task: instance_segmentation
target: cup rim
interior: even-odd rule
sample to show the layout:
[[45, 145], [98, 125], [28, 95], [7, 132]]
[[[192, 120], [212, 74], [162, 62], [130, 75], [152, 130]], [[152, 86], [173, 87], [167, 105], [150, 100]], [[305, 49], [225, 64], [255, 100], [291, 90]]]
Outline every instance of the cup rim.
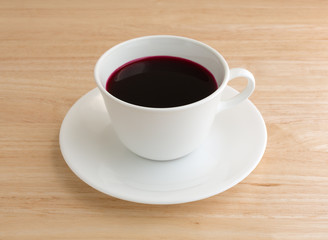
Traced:
[[[119, 103], [131, 108], [149, 111], [157, 111], [161, 112], [170, 111], [178, 111], [196, 107], [217, 97], [218, 94], [220, 94], [226, 86], [228, 81], [230, 72], [229, 67], [226, 61], [222, 55], [218, 51], [206, 44], [197, 40], [185, 37], [180, 36], [168, 35], [149, 35], [151, 36], [146, 36], [130, 39], [126, 41], [120, 43], [107, 50], [105, 53], [103, 53], [97, 61], [94, 70], [94, 77], [97, 85], [101, 92], [112, 99]], [[150, 107], [142, 106], [126, 102], [116, 97], [109, 93], [101, 83], [99, 74], [100, 62], [105, 58], [113, 51], [117, 48], [130, 42], [146, 39], [153, 39], [156, 38], [173, 38], [188, 41], [201, 46], [211, 51], [220, 61], [224, 69], [224, 77], [222, 82], [215, 91], [206, 97], [202, 99], [195, 102], [179, 106], [173, 107], [158, 108], [154, 107]]]

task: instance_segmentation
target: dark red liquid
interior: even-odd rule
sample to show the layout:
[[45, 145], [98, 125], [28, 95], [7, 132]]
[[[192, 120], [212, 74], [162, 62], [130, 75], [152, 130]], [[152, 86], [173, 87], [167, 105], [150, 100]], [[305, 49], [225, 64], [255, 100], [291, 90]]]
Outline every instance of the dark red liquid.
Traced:
[[180, 106], [192, 103], [202, 99], [213, 93], [218, 87], [214, 77], [209, 71], [200, 65], [192, 61], [180, 58], [167, 56], [154, 56], [137, 59], [127, 63], [114, 71], [108, 79], [106, 87], [107, 91], [116, 97], [126, 102], [137, 105], [148, 107], [163, 108]]

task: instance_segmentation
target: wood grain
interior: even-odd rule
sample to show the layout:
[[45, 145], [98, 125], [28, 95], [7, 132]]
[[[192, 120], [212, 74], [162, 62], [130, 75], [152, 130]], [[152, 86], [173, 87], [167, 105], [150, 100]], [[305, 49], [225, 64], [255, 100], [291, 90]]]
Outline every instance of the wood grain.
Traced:
[[[263, 1], [259, 0], [205, 1], [163, 1], [159, 0], [119, 1], [29, 1], [5, 0], [0, 3], [0, 220], [0, 240], [15, 239], [328, 239], [328, 23], [328, 4], [325, 0], [305, 1]], [[239, 184], [222, 194], [197, 202], [167, 206], [157, 206], [138, 204], [115, 199], [98, 192], [81, 181], [70, 171], [62, 157], [58, 143], [59, 128], [67, 111], [76, 100], [95, 86], [93, 78], [93, 68], [97, 59], [104, 51], [118, 43], [131, 38], [154, 34], [171, 34], [194, 38], [209, 44], [223, 54], [231, 67], [245, 67], [254, 73], [257, 83], [256, 91], [250, 98], [262, 113], [268, 127], [268, 146], [262, 161], [252, 174]], [[237, 89], [242, 89], [244, 80], [238, 79], [230, 84]]]

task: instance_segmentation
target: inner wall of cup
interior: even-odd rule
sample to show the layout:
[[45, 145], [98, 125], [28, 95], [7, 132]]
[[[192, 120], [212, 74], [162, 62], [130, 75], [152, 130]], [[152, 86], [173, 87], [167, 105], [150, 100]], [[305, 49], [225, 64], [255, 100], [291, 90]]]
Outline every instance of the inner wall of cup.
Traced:
[[171, 37], [156, 37], [154, 38], [142, 38], [128, 41], [114, 47], [107, 52], [98, 63], [97, 75], [103, 87], [106, 88], [107, 81], [112, 72], [124, 64], [138, 58], [150, 56], [157, 56], [162, 55], [179, 57], [191, 60], [200, 64], [211, 72], [215, 78], [219, 88], [223, 81], [225, 74], [224, 66], [216, 54], [210, 49], [196, 42], [190, 41], [183, 39]]

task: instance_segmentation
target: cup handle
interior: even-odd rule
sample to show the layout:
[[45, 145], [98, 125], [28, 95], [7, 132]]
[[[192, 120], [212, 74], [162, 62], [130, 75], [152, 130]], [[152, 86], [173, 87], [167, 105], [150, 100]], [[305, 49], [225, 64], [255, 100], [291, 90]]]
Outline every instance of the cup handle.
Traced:
[[232, 107], [247, 99], [253, 92], [255, 88], [255, 79], [252, 73], [245, 69], [241, 68], [233, 68], [231, 69], [230, 70], [230, 77], [228, 81], [228, 82], [233, 79], [239, 77], [243, 77], [247, 79], [248, 81], [246, 88], [241, 92], [235, 96], [227, 100], [222, 100], [218, 108], [219, 112]]

